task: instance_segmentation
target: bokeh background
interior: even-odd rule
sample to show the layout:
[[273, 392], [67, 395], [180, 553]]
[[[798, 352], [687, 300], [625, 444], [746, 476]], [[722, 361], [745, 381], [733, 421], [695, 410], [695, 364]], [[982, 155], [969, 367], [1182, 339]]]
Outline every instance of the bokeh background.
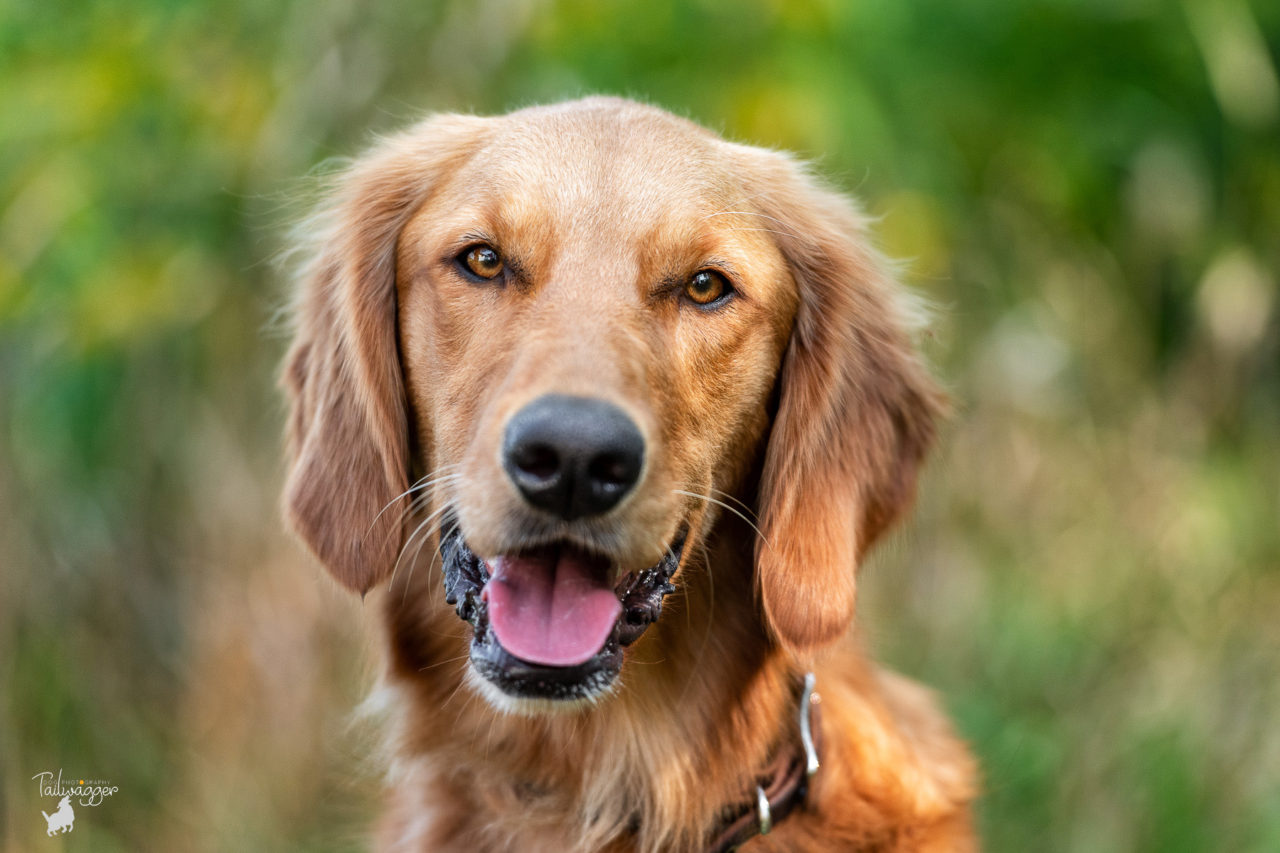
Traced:
[[[317, 171], [429, 110], [495, 111], [597, 91], [649, 99], [744, 141], [798, 150], [879, 217], [880, 242], [939, 311], [924, 348], [957, 401], [913, 520], [877, 556], [862, 578], [861, 626], [879, 657], [937, 688], [986, 770], [980, 821], [992, 851], [1280, 850], [1280, 167], [1280, 4], [1256, 0], [981, 0], [665, 2], [661, 0], [478, 2], [0, 0], [0, 850], [341, 851], [360, 849], [378, 790], [364, 735], [349, 714], [370, 685], [370, 608], [339, 592], [282, 532], [277, 513], [283, 407], [274, 386], [284, 282], [274, 259]], [[46, 839], [33, 774], [58, 769], [108, 780], [121, 791], [60, 839]]]

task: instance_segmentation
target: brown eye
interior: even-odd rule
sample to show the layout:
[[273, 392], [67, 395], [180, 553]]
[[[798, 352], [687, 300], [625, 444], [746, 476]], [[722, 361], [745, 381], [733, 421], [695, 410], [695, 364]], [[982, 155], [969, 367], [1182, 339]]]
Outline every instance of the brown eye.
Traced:
[[711, 270], [703, 270], [694, 274], [686, 284], [684, 290], [685, 295], [692, 301], [701, 306], [708, 306], [721, 301], [734, 291], [724, 276], [718, 272]]
[[481, 244], [470, 248], [463, 254], [461, 261], [468, 271], [477, 276], [484, 279], [494, 279], [501, 275], [504, 269], [504, 263], [496, 250], [489, 246]]

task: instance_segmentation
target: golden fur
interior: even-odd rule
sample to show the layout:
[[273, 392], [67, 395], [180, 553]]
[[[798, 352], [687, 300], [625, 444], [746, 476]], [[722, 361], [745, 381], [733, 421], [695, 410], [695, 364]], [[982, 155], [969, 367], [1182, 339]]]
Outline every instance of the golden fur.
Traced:
[[[913, 352], [897, 288], [868, 244], [863, 219], [846, 198], [825, 188], [787, 155], [731, 143], [663, 111], [617, 99], [595, 98], [489, 118], [441, 114], [384, 141], [338, 178], [324, 214], [310, 224], [296, 335], [284, 378], [292, 400], [287, 513], [296, 531], [338, 580], [361, 594], [380, 584], [388, 657], [386, 689], [396, 719], [389, 807], [378, 829], [378, 847], [394, 851], [696, 851], [704, 848], [723, 808], [747, 801], [757, 777], [791, 735], [797, 673], [816, 671], [824, 740], [822, 764], [804, 807], [744, 850], [965, 850], [974, 847], [968, 807], [975, 788], [973, 763], [924, 689], [869, 664], [852, 635], [856, 566], [868, 547], [907, 509], [942, 400]], [[628, 572], [654, 565], [682, 527], [691, 532], [663, 614], [629, 650], [613, 694], [557, 712], [485, 689], [466, 662], [470, 630], [444, 602], [436, 552], [439, 513], [450, 507], [475, 553], [500, 554], [522, 548], [535, 525], [497, 460], [502, 426], [524, 403], [550, 392], [597, 396], [621, 407], [644, 433], [648, 462], [636, 492], [607, 516], [574, 528], [572, 535]], [[739, 294], [725, 311], [703, 312], [670, 290], [710, 259], [733, 271]], [[478, 286], [454, 272], [450, 259], [476, 239], [500, 246], [514, 273], [506, 286]], [[406, 496], [411, 484], [426, 475], [432, 483]]]

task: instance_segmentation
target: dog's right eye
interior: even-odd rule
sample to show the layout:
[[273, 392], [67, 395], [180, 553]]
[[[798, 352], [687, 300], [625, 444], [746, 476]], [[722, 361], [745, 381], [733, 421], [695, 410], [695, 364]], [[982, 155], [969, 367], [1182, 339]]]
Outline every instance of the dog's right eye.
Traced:
[[483, 244], [477, 244], [463, 251], [458, 257], [457, 261], [467, 272], [482, 279], [491, 280], [498, 278], [504, 271], [505, 265], [497, 251], [489, 245]]
[[722, 273], [709, 269], [704, 269], [694, 274], [684, 286], [684, 295], [699, 307], [709, 308], [717, 306], [726, 300], [735, 290]]

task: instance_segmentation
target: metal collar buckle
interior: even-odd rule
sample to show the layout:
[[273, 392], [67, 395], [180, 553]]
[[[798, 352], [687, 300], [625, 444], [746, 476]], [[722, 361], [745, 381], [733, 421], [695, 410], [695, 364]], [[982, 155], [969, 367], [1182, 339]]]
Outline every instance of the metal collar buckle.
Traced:
[[[820, 767], [820, 763], [813, 739], [812, 724], [812, 707], [816, 678], [814, 673], [810, 672], [805, 674], [801, 692], [797, 716], [801, 742], [805, 757], [805, 767], [806, 777], [811, 779]], [[756, 806], [759, 830], [759, 834], [764, 835], [768, 834], [774, 826], [769, 800], [763, 786], [757, 784], [756, 789], [757, 801]]]
[[816, 677], [814, 673], [810, 672], [805, 674], [799, 709], [799, 725], [802, 745], [806, 756], [806, 774], [810, 779], [819, 768], [820, 764], [813, 738], [812, 725], [812, 704], [815, 698], [814, 690], [816, 683]]

